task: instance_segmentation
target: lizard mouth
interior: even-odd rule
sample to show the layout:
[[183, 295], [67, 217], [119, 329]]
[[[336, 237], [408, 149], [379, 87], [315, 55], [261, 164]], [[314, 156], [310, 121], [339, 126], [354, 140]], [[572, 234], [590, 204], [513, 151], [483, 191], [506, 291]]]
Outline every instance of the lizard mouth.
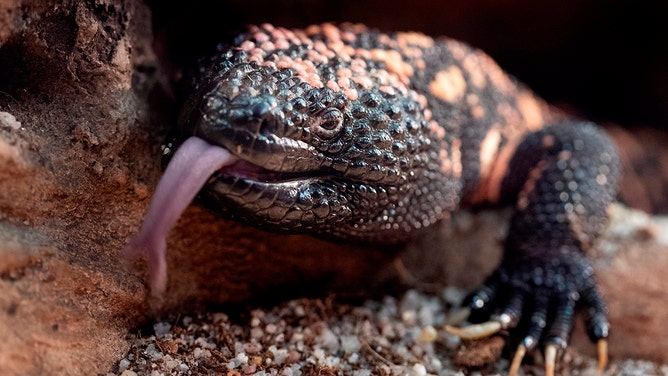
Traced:
[[219, 179], [231, 179], [238, 180], [240, 179], [257, 183], [268, 184], [272, 184], [291, 183], [303, 181], [311, 181], [315, 178], [325, 178], [330, 175], [325, 172], [285, 172], [269, 170], [263, 167], [242, 159], [237, 159], [234, 163], [222, 167], [213, 174], [212, 178]]
[[213, 190], [218, 195], [227, 196], [228, 194], [247, 203], [251, 199], [258, 200], [263, 196], [273, 202], [279, 200], [295, 205], [300, 187], [306, 187], [330, 175], [322, 172], [283, 172], [273, 171], [244, 160], [222, 147], [211, 144], [198, 137], [190, 137], [175, 152], [157, 186], [139, 232], [127, 244], [123, 253], [126, 261], [143, 254], [147, 255], [152, 274], [153, 293], [160, 294], [166, 287], [166, 237], [185, 209], [203, 187], [208, 185], [209, 191]]

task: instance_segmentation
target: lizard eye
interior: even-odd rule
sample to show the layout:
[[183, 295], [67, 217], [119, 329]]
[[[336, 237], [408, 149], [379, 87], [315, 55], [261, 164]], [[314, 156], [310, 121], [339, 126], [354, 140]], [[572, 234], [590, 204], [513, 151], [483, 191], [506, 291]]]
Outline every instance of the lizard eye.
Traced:
[[335, 108], [327, 108], [316, 121], [312, 123], [311, 130], [318, 136], [324, 139], [330, 139], [338, 135], [343, 127], [343, 115], [339, 109]]

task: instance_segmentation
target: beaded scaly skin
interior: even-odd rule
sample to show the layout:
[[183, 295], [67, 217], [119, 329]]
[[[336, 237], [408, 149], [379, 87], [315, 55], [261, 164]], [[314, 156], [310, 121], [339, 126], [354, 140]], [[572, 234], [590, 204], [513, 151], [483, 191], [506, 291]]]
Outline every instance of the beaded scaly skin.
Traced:
[[[510, 371], [515, 374], [525, 352], [532, 350], [541, 342], [546, 346], [546, 372], [553, 373], [557, 350], [565, 348], [576, 308], [583, 308], [589, 336], [599, 343], [601, 369], [605, 364], [608, 321], [591, 266], [584, 253], [606, 226], [606, 207], [614, 200], [620, 167], [613, 143], [593, 124], [566, 119], [508, 76], [486, 54], [451, 39], [434, 39], [418, 33], [384, 33], [358, 25], [315, 25], [299, 31], [266, 25], [252, 26], [229, 44], [220, 45], [215, 55], [204, 63], [193, 82], [192, 94], [182, 113], [178, 137], [168, 150], [175, 153], [163, 180], [170, 184], [189, 175], [185, 171], [196, 165], [200, 182], [188, 190], [191, 199], [200, 187], [209, 207], [235, 219], [271, 231], [311, 234], [331, 239], [378, 243], [404, 243], [460, 208], [484, 203], [515, 205], [502, 265], [465, 300], [473, 320], [491, 320], [483, 325], [451, 330], [465, 337], [483, 336], [502, 329], [511, 330], [524, 322], [520, 345]], [[150, 245], [151, 241], [134, 241], [125, 251], [131, 257], [146, 248], [154, 277], [154, 292], [165, 290], [164, 246]], [[160, 230], [141, 229], [142, 239], [165, 238], [169, 225]], [[179, 214], [181, 209], [162, 209], [158, 201], [155, 210]], [[199, 171], [202, 160], [218, 161]]]

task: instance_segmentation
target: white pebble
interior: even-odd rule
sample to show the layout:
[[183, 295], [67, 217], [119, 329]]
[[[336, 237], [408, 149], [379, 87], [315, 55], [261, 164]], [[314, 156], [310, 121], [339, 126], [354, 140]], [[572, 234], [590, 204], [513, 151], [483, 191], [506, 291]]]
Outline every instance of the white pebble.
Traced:
[[122, 359], [119, 363], [118, 368], [119, 366], [119, 371], [121, 371], [121, 372], [125, 370], [130, 366], [131, 362], [127, 359]]
[[388, 322], [384, 322], [380, 323], [381, 338], [385, 339], [388, 338], [393, 338], [397, 335], [396, 334], [394, 327]]
[[442, 296], [445, 301], [450, 304], [456, 306], [460, 305], [467, 293], [465, 290], [459, 288], [451, 287], [446, 287], [443, 291]]
[[194, 342], [196, 346], [206, 349], [215, 349], [216, 345], [214, 343], [208, 342], [207, 341], [205, 338], [201, 337], [199, 337]]
[[327, 367], [331, 367], [333, 368], [337, 367], [340, 363], [341, 362], [341, 358], [334, 356], [328, 356], [325, 358], [325, 362], [324, 362]]
[[21, 128], [21, 123], [11, 114], [7, 112], [0, 111], [0, 124], [6, 127], [12, 128], [17, 130]]
[[[169, 371], [170, 371], [178, 367], [180, 363], [176, 360], [172, 359], [168, 359], [163, 362], [165, 368]], [[170, 355], [168, 355], [164, 357], [166, 358]]]
[[291, 367], [283, 369], [282, 376], [300, 376], [302, 375], [301, 368], [299, 365], [295, 364], [291, 366]]
[[241, 352], [237, 354], [235, 358], [239, 363], [240, 364], [244, 365], [248, 363], [249, 358], [248, 357], [245, 353]]
[[252, 339], [256, 339], [257, 340], [261, 339], [264, 333], [264, 331], [259, 327], [253, 327], [250, 332], [251, 336]]
[[163, 354], [159, 351], [156, 348], [154, 344], [150, 344], [146, 347], [145, 354], [146, 354], [151, 358], [155, 360], [163, 358]]
[[226, 367], [230, 370], [232, 370], [236, 368], [240, 365], [237, 359], [236, 358], [232, 358], [226, 365]]
[[323, 349], [317, 348], [313, 350], [312, 355], [315, 358], [317, 363], [319, 363], [323, 362], [325, 357], [325, 353]]
[[261, 343], [255, 342], [246, 342], [248, 343], [244, 343], [244, 349], [243, 351], [248, 354], [257, 354], [261, 352], [263, 347]]
[[300, 305], [295, 308], [294, 312], [297, 317], [301, 317], [305, 316], [305, 311], [304, 307]]
[[359, 351], [361, 347], [361, 345], [357, 336], [351, 335], [347, 336], [345, 335], [340, 337], [342, 350], [347, 353], [354, 353]]
[[257, 366], [254, 364], [250, 364], [252, 365], [248, 365], [243, 368], [243, 373], [246, 374], [255, 374], [256, 372]]
[[426, 368], [423, 364], [417, 363], [415, 364], [414, 364], [412, 368], [413, 370], [413, 374], [416, 376], [426, 376], [427, 374]]
[[352, 376], [371, 376], [371, 370], [355, 370], [354, 372], [353, 370]]
[[228, 321], [229, 318], [228, 317], [225, 313], [214, 313], [213, 315], [213, 319], [214, 323], [219, 323]]
[[401, 316], [402, 320], [403, 323], [407, 325], [414, 325], [416, 322], [416, 312], [413, 310], [407, 310], [402, 312]]
[[407, 309], [416, 310], [420, 305], [422, 300], [422, 296], [415, 290], [408, 290], [405, 294], [401, 300], [401, 304], [402, 308]]
[[421, 325], [425, 326], [430, 325], [428, 326], [434, 325], [434, 312], [439, 308], [432, 305], [425, 305], [419, 309], [418, 317], [420, 324]]
[[269, 347], [269, 351], [273, 354], [274, 358], [274, 362], [279, 365], [283, 364], [289, 356], [288, 350], [286, 349], [278, 349], [273, 345]]
[[304, 340], [304, 336], [302, 333], [296, 332], [294, 332], [290, 340], [291, 343], [296, 343], [301, 342]]
[[268, 324], [267, 326], [266, 324], [265, 330], [267, 333], [272, 334], [276, 333], [277, 329], [277, 326], [274, 324]]
[[171, 326], [169, 323], [165, 322], [158, 322], [153, 325], [153, 327], [156, 337], [159, 337], [158, 338], [162, 337], [166, 334], [171, 330]]
[[320, 334], [317, 338], [317, 343], [329, 350], [333, 352], [338, 351], [339, 347], [338, 337], [326, 326], [323, 326]]
[[442, 361], [435, 357], [432, 357], [431, 360], [431, 368], [435, 369], [436, 370], [441, 370], [443, 367]]
[[448, 333], [446, 333], [444, 343], [445, 341], [445, 346], [447, 349], [454, 350], [458, 348], [460, 346], [461, 342], [461, 337], [451, 335]]
[[211, 357], [211, 353], [210, 351], [206, 349], [202, 349], [197, 347], [193, 350], [193, 354], [196, 359], [199, 358], [207, 358]]

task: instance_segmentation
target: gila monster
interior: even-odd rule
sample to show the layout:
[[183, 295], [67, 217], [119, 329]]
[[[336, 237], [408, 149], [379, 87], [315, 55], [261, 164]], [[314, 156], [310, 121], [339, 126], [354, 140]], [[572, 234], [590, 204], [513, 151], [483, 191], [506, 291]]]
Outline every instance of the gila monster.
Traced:
[[267, 25], [253, 26], [229, 43], [221, 44], [195, 75], [192, 93], [181, 114], [178, 140], [169, 147], [170, 162], [158, 186], [142, 228], [125, 249], [126, 258], [148, 255], [153, 293], [159, 295], [166, 289], [165, 235], [198, 192], [207, 197], [211, 208], [245, 223], [271, 231], [312, 234], [326, 238], [375, 243], [405, 243], [461, 207], [492, 203], [515, 205], [500, 267], [465, 300], [471, 319], [488, 322], [452, 331], [466, 337], [484, 336], [499, 330], [519, 330], [521, 341], [509, 371], [514, 375], [525, 353], [545, 345], [547, 374], [553, 374], [556, 355], [566, 346], [576, 308], [583, 310], [588, 336], [599, 344], [599, 368], [606, 366], [609, 323], [590, 262], [584, 253], [606, 226], [606, 207], [614, 200], [620, 173], [617, 151], [607, 136], [592, 123], [565, 118], [504, 72], [484, 53], [452, 39], [434, 39], [416, 32], [385, 33], [356, 24], [314, 25], [297, 31]]

